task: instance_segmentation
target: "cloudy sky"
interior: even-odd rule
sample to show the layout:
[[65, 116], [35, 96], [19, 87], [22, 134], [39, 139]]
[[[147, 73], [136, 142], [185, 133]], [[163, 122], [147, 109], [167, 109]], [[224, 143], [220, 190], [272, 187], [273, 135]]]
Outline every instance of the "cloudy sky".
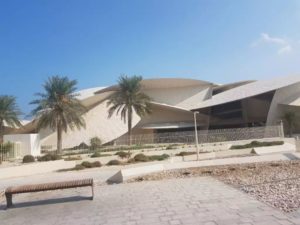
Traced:
[[42, 83], [51, 75], [65, 75], [78, 80], [78, 89], [114, 84], [119, 74], [142, 75], [146, 78], [163, 77], [183, 77], [201, 79], [221, 83], [250, 79], [267, 79], [277, 76], [300, 73], [300, 0], [245, 0], [241, 1], [231, 0], [114, 0], [110, 1], [92, 0], [1, 0], [0, 5], [0, 71], [1, 85], [0, 94], [16, 95], [23, 113], [28, 113], [32, 107], [28, 105], [35, 92], [41, 91]]

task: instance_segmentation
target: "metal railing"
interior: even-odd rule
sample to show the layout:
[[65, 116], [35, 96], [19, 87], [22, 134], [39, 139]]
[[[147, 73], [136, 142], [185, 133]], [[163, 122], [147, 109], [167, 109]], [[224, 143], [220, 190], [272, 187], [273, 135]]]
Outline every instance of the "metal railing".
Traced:
[[21, 156], [21, 148], [20, 143], [17, 143], [8, 142], [0, 144], [0, 161], [7, 161], [18, 158]]
[[[257, 139], [268, 138], [283, 137], [281, 124], [274, 126], [259, 127], [241, 128], [228, 129], [206, 130], [198, 130], [198, 139], [199, 143], [209, 143], [220, 142], [233, 141], [244, 140]], [[189, 144], [191, 143], [195, 144], [195, 131], [183, 131], [179, 132], [158, 133], [148, 134], [140, 134], [131, 136], [131, 144], [139, 145], [146, 144], [174, 143], [185, 143]], [[126, 145], [129, 141], [129, 136], [125, 135], [115, 140], [114, 144], [119, 145]]]

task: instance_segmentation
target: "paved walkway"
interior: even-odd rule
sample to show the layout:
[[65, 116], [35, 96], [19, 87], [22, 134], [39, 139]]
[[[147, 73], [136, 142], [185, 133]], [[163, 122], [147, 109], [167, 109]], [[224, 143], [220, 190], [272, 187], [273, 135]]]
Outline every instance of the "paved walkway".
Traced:
[[252, 225], [300, 224], [300, 213], [297, 212], [290, 216], [253, 199], [247, 195], [218, 181], [208, 177], [203, 177], [199, 178], [192, 178], [124, 184], [107, 186], [97, 186], [95, 199], [92, 201], [84, 199], [84, 196], [89, 196], [91, 192], [89, 188], [41, 193], [25, 194], [17, 196], [13, 199], [17, 207], [7, 210], [0, 210], [0, 223], [4, 225], [65, 225], [69, 224], [74, 225], [101, 225], [107, 224], [116, 225], [120, 224], [129, 225], [150, 225], [154, 224], [169, 225], [174, 225], [178, 224], [189, 225], [195, 224], [218, 225], [224, 224], [229, 225]]

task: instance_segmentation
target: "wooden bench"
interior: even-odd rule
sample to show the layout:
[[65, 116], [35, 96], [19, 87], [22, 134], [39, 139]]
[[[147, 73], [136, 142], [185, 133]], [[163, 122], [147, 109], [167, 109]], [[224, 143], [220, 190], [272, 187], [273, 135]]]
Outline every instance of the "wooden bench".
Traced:
[[30, 185], [25, 185], [19, 186], [9, 187], [5, 190], [5, 194], [7, 203], [7, 208], [11, 207], [13, 205], [12, 200], [12, 196], [13, 194], [17, 194], [35, 192], [49, 191], [51, 190], [66, 189], [91, 186], [92, 190], [92, 195], [91, 199], [93, 200], [94, 194], [94, 188], [93, 179], [83, 179], [81, 180], [77, 180], [61, 182], [49, 183], [38, 184]]

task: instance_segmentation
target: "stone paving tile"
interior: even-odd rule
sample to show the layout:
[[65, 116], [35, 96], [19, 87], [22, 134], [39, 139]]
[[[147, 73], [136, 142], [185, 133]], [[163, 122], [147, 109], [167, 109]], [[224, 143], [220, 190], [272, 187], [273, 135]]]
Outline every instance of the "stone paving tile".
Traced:
[[7, 210], [3, 210], [3, 204], [0, 213], [0, 225], [65, 225], [69, 224], [76, 225], [148, 225], [156, 224], [167, 225], [194, 225], [198, 224], [215, 225], [252, 225], [277, 224], [281, 225], [300, 224], [300, 212], [295, 212], [292, 214], [285, 214], [258, 201], [243, 193], [212, 178], [206, 177], [198, 177], [200, 178], [179, 179], [125, 184], [106, 186], [100, 186], [95, 188], [95, 197], [93, 201], [87, 199], [91, 193], [89, 188], [16, 195], [14, 198], [15, 207]]

